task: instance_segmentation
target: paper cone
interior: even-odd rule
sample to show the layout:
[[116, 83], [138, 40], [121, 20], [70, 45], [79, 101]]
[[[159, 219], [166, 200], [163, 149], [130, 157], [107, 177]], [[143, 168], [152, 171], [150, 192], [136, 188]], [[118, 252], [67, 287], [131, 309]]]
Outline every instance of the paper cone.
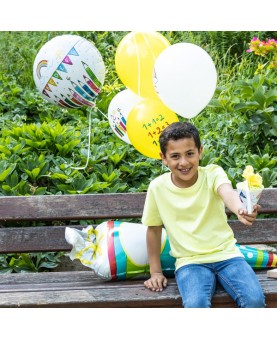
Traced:
[[277, 267], [277, 254], [275, 254], [271, 252], [264, 251], [259, 249], [247, 246], [236, 244], [237, 248], [238, 247], [248, 263], [252, 268], [257, 269], [273, 268]]
[[249, 189], [247, 183], [245, 185], [245, 182], [241, 182], [236, 185], [238, 193], [244, 209], [247, 210], [248, 214], [251, 214], [253, 211], [253, 206], [258, 203], [259, 200], [261, 196], [263, 190], [263, 186], [261, 189]]
[[[74, 228], [66, 227], [65, 232], [65, 238], [68, 243], [72, 245], [72, 251], [68, 254], [71, 260], [79, 260], [83, 265], [92, 269], [98, 276], [104, 280], [123, 280], [136, 277], [145, 277], [149, 276], [149, 266], [147, 254], [146, 237], [146, 233], [147, 227], [139, 223], [135, 223], [116, 221], [108, 221], [100, 223], [96, 228], [89, 226], [80, 230]], [[257, 269], [277, 267], [277, 254], [252, 247], [236, 244], [248, 264], [253, 268]], [[174, 277], [175, 265], [175, 259], [171, 254], [171, 249], [165, 229], [162, 230], [162, 247], [160, 256], [162, 269], [166, 277]]]

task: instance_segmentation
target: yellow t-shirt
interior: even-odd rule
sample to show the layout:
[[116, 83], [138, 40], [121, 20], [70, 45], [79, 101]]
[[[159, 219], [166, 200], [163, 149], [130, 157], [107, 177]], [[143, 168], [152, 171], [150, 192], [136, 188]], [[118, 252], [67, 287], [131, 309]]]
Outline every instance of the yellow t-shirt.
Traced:
[[170, 243], [172, 255], [176, 258], [176, 270], [182, 266], [187, 264], [200, 263], [210, 263], [224, 260], [235, 257], [244, 257], [236, 246], [236, 241], [232, 230], [228, 224], [223, 201], [217, 192], [218, 187], [222, 184], [230, 182], [224, 170], [219, 166], [212, 164], [205, 167], [198, 167], [198, 178], [195, 184], [188, 188], [180, 188], [174, 185], [171, 179], [171, 173], [166, 173], [158, 177], [151, 182], [148, 189], [142, 219], [142, 223], [147, 226], [163, 226], [166, 228], [168, 239]]

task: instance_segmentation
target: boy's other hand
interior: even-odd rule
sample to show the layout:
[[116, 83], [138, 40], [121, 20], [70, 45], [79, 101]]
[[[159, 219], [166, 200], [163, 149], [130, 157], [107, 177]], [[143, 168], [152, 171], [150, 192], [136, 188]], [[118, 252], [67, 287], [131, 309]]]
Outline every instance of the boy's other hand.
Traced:
[[246, 213], [248, 212], [242, 208], [239, 209], [238, 212], [237, 216], [239, 220], [239, 221], [248, 226], [251, 226], [256, 218], [259, 210], [261, 207], [261, 206], [257, 204], [252, 208], [254, 208], [253, 212], [250, 214]]
[[153, 273], [149, 279], [144, 282], [144, 286], [149, 289], [153, 291], [159, 292], [163, 290], [163, 289], [167, 287], [167, 280], [165, 276], [161, 273]]

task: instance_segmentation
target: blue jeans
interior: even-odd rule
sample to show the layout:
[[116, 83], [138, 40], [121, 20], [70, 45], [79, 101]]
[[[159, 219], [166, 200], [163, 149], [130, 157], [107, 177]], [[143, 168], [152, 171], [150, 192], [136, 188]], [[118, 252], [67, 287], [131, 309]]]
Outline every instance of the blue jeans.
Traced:
[[265, 307], [265, 298], [260, 284], [253, 270], [244, 258], [238, 257], [223, 261], [206, 264], [191, 264], [183, 266], [176, 271], [175, 276], [180, 294], [182, 298], [183, 306], [187, 308], [207, 308], [211, 307], [211, 301], [218, 281], [226, 291], [233, 299], [236, 303], [238, 307], [251, 308], [260, 308]]

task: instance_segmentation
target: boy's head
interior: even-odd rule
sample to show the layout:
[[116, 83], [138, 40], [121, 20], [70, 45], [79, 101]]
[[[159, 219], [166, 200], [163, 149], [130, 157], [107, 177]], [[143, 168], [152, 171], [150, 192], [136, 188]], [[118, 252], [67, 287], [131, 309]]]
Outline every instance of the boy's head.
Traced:
[[160, 136], [160, 145], [161, 151], [160, 155], [162, 159], [163, 164], [167, 166], [171, 172], [171, 179], [174, 185], [181, 188], [187, 188], [195, 184], [198, 178], [198, 168], [202, 155], [203, 148], [201, 145], [200, 139], [198, 131], [191, 123], [185, 122], [176, 122], [178, 123], [173, 123], [164, 129]]
[[159, 140], [161, 152], [165, 155], [167, 146], [169, 140], [174, 140], [174, 141], [185, 138], [193, 138], [193, 139], [198, 150], [200, 150], [201, 146], [201, 143], [199, 133], [195, 126], [188, 122], [174, 122], [164, 129], [160, 135]]

